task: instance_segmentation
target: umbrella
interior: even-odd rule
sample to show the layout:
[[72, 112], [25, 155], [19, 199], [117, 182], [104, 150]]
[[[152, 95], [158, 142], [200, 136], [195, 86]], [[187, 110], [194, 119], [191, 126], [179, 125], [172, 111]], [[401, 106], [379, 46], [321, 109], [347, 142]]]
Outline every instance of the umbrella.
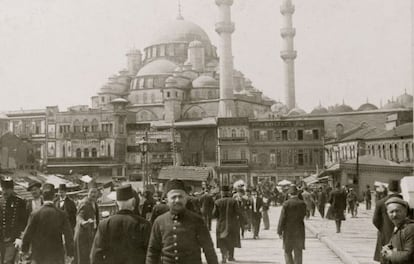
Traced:
[[287, 180], [283, 180], [279, 182], [278, 181], [278, 185], [283, 186], [287, 185], [291, 185], [292, 183], [292, 182]]

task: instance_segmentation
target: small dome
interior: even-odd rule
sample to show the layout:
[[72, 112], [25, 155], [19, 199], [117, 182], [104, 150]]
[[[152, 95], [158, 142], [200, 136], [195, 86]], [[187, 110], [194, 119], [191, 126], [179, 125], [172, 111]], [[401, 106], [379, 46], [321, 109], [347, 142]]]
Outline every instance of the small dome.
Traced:
[[200, 76], [194, 80], [193, 79], [192, 86], [195, 88], [199, 88], [210, 87], [217, 88], [219, 85], [218, 81], [212, 77], [211, 76], [203, 75], [201, 76]]
[[280, 102], [277, 102], [271, 106], [271, 111], [274, 113], [287, 114], [288, 110], [288, 109], [284, 104]]
[[383, 109], [394, 109], [403, 108], [403, 106], [399, 103], [395, 101], [390, 101], [381, 108]]
[[359, 107], [357, 111], [366, 111], [377, 110], [378, 108], [378, 107], [370, 103], [365, 103], [363, 104]]
[[307, 113], [303, 110], [299, 108], [294, 108], [290, 110], [287, 115], [289, 116], [304, 115]]
[[324, 114], [328, 113], [328, 110], [324, 107], [321, 105], [320, 105], [316, 107], [311, 111], [311, 113], [309, 114], [314, 115]]
[[128, 102], [129, 101], [123, 98], [117, 98], [113, 100], [112, 99], [111, 103], [123, 103], [127, 104]]
[[189, 48], [203, 48], [203, 43], [201, 41], [195, 40], [191, 42], [190, 41]]
[[406, 108], [413, 108], [413, 96], [405, 92], [405, 93], [401, 95], [397, 98], [397, 102], [401, 105]]
[[338, 105], [336, 105], [330, 108], [330, 111], [334, 113], [339, 113], [352, 112], [354, 111], [353, 108], [348, 105], [347, 105], [343, 103], [344, 104]]
[[149, 75], [159, 75], [172, 74], [177, 67], [177, 64], [168, 60], [164, 59], [158, 59], [147, 64], [140, 69], [137, 74], [137, 77]]

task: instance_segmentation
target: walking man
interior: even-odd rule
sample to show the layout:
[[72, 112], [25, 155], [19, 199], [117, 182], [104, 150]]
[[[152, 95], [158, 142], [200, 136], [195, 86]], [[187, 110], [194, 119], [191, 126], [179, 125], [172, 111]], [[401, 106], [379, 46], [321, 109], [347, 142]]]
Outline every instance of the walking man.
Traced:
[[[73, 256], [73, 232], [66, 214], [65, 212], [55, 207], [53, 201], [55, 192], [53, 184], [45, 184], [43, 193], [44, 205], [39, 209], [32, 212], [30, 216], [28, 224], [24, 232], [22, 248], [22, 251], [26, 256], [31, 246], [31, 256], [32, 264], [65, 264], [65, 251], [67, 256], [66, 263], [71, 263]], [[65, 242], [63, 245], [62, 236], [64, 237]]]
[[149, 222], [143, 218], [133, 213], [136, 201], [130, 184], [116, 188], [116, 200], [119, 210], [116, 214], [106, 219], [100, 223], [95, 237], [91, 252], [91, 264], [119, 263], [132, 264], [136, 264], [145, 263], [147, 249], [149, 241], [151, 227]]
[[239, 230], [240, 220], [242, 216], [241, 213], [238, 202], [234, 199], [232, 197], [229, 186], [222, 186], [221, 193], [223, 197], [215, 201], [215, 206], [213, 210], [213, 217], [217, 218], [216, 233], [216, 246], [220, 249], [222, 256], [222, 263], [226, 263], [228, 259], [230, 261], [235, 261], [234, 256], [234, 248], [239, 248], [241, 247]]
[[11, 178], [1, 179], [1, 185], [3, 192], [2, 196], [0, 199], [0, 218], [2, 221], [0, 225], [0, 244], [1, 264], [13, 264], [15, 260], [17, 249], [21, 247], [21, 236], [27, 222], [26, 201], [16, 196], [14, 192], [14, 183]]
[[71, 224], [72, 230], [75, 228], [76, 222], [76, 216], [77, 210], [75, 202], [66, 195], [67, 190], [66, 185], [67, 184], [60, 184], [58, 190], [58, 194], [59, 198], [55, 200], [55, 206], [60, 209], [64, 211], [68, 216], [70, 224]]
[[[305, 234], [304, 219], [306, 215], [306, 204], [302, 200], [298, 198], [298, 191], [296, 186], [291, 186], [289, 190], [289, 199], [283, 203], [281, 214], [279, 220], [278, 229], [277, 231], [280, 238], [283, 239], [283, 244], [285, 259], [286, 264], [302, 264], [302, 252], [305, 248]], [[294, 256], [291, 255], [293, 251]]]
[[32, 197], [34, 199], [28, 200], [26, 206], [27, 212], [27, 216], [29, 216], [32, 212], [37, 210], [41, 208], [43, 204], [44, 200], [43, 202], [41, 187], [42, 187], [40, 182], [32, 182], [27, 189], [30, 193], [31, 191]]
[[363, 195], [364, 197], [365, 202], [366, 206], [366, 210], [371, 210], [371, 202], [372, 198], [370, 186], [368, 184], [366, 187], [366, 190]]
[[328, 219], [335, 220], [336, 228], [336, 233], [340, 233], [341, 231], [341, 227], [342, 221], [346, 220], [345, 219], [346, 201], [346, 195], [345, 191], [341, 189], [341, 187], [339, 183], [336, 184], [336, 189], [331, 192], [330, 194], [329, 203], [331, 204], [329, 209], [328, 210]]
[[268, 211], [270, 207], [271, 199], [267, 198], [268, 197], [263, 197], [262, 200], [263, 200], [262, 211], [262, 217], [264, 226], [264, 230], [269, 230], [270, 226], [269, 219]]
[[325, 207], [327, 199], [327, 196], [325, 190], [322, 189], [322, 187], [320, 187], [318, 192], [317, 195], [317, 202], [318, 210], [322, 218], [326, 217], [325, 216]]
[[262, 210], [263, 202], [262, 198], [258, 196], [258, 193], [256, 189], [252, 189], [252, 207], [251, 211], [252, 219], [253, 235], [253, 239], [258, 239], [262, 214]]
[[208, 264], [218, 264], [217, 256], [215, 252], [213, 243], [209, 232], [202, 218], [198, 215], [186, 209], [187, 195], [184, 184], [181, 180], [174, 179], [166, 182], [165, 191], [170, 211], [158, 216], [152, 227], [151, 235], [146, 258], [146, 264], [167, 264], [171, 263], [182, 264], [201, 264], [201, 249], [203, 250]]
[[402, 196], [398, 192], [398, 181], [390, 181], [388, 188], [388, 195], [384, 198], [377, 201], [373, 216], [373, 223], [378, 230], [377, 235], [377, 241], [374, 256], [374, 260], [384, 264], [388, 262], [382, 258], [381, 253], [382, 248], [389, 242], [392, 236], [395, 227], [393, 223], [390, 219], [388, 215], [387, 210], [385, 203], [388, 199], [396, 197], [402, 199]]

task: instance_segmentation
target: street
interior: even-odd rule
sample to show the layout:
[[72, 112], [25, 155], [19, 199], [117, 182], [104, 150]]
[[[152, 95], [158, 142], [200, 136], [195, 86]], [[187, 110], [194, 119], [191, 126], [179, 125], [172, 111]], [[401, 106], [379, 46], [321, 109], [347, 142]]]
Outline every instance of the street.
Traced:
[[[239, 249], [235, 249], [235, 262], [228, 262], [231, 263], [259, 264], [276, 263], [284, 263], [282, 240], [278, 238], [277, 232], [277, 227], [281, 206], [277, 207], [271, 207], [269, 211], [270, 225], [270, 230], [263, 230], [263, 223], [261, 224], [261, 228], [258, 241], [252, 238], [253, 234], [250, 232], [245, 232], [245, 238], [241, 242], [243, 247]], [[303, 253], [303, 264], [314, 264], [318, 263], [330, 264], [343, 263], [339, 257], [313, 234], [307, 229], [306, 232], [306, 241], [305, 243], [306, 249]], [[215, 244], [215, 224], [214, 221], [211, 233], [214, 242]], [[217, 249], [217, 256], [220, 261], [221, 257], [219, 249]]]

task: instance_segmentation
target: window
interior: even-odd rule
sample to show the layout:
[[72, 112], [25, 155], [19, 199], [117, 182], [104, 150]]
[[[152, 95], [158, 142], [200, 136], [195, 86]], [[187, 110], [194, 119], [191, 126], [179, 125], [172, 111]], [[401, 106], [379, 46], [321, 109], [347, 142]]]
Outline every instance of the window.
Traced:
[[83, 132], [89, 132], [89, 122], [86, 118], [83, 122], [82, 126]]
[[283, 141], [287, 141], [288, 139], [288, 131], [286, 130], [282, 130], [282, 139]]
[[65, 158], [66, 156], [65, 146], [63, 144], [62, 149], [62, 157]]
[[101, 102], [104, 103], [105, 101], [105, 97], [103, 95], [101, 98]]
[[84, 156], [85, 158], [89, 157], [89, 150], [90, 149], [86, 148], [84, 150]]
[[151, 96], [151, 103], [155, 103], [155, 94], [152, 93]]
[[157, 47], [155, 46], [152, 47], [152, 52], [151, 56], [154, 57], [158, 56], [157, 55]]
[[154, 86], [154, 79], [152, 78], [147, 78], [145, 79], [146, 83], [145, 88], [153, 88]]
[[107, 149], [107, 156], [110, 157], [111, 155], [111, 148], [110, 144], [108, 144]]
[[73, 124], [74, 130], [75, 133], [80, 132], [81, 132], [81, 125], [79, 121], [77, 120], [75, 120]]
[[394, 148], [394, 152], [395, 160], [398, 161], [399, 161], [398, 148], [398, 147], [395, 143]]
[[254, 138], [255, 140], [259, 140], [260, 138], [260, 131], [256, 131], [258, 130], [254, 131]]
[[91, 129], [92, 132], [97, 132], [99, 128], [99, 124], [97, 120], [95, 118], [92, 122]]
[[170, 92], [167, 92], [167, 98], [170, 98]]
[[303, 139], [303, 130], [297, 130], [297, 137], [299, 138], [296, 138], [300, 141], [304, 140]]
[[212, 99], [213, 98], [213, 94], [212, 91], [208, 91], [208, 96], [207, 94], [208, 98], [208, 99]]
[[144, 92], [143, 95], [143, 103], [146, 104], [147, 102], [147, 93]]
[[175, 98], [178, 98], [178, 92], [175, 92]]
[[169, 44], [167, 47], [167, 56], [174, 56], [174, 46], [173, 44]]
[[409, 144], [407, 143], [406, 142], [405, 147], [406, 161], [410, 161], [410, 157]]
[[273, 141], [273, 136], [274, 132], [273, 134], [274, 131], [272, 130], [268, 130], [267, 133], [267, 140], [269, 141]]
[[229, 151], [225, 150], [223, 152], [223, 160], [227, 160], [228, 158], [228, 152]]
[[299, 150], [298, 153], [298, 164], [299, 166], [303, 166], [304, 164], [304, 157], [303, 150]]
[[160, 56], [165, 56], [166, 52], [166, 50], [165, 45], [161, 45], [160, 44], [159, 49]]
[[235, 129], [232, 129], [231, 133], [231, 137], [233, 137], [233, 138], [237, 136], [236, 131]]
[[77, 158], [81, 158], [81, 150], [82, 149], [78, 148], [76, 150], [76, 156]]
[[267, 131], [261, 130], [260, 133], [260, 140], [262, 141], [266, 141], [267, 139]]
[[142, 88], [140, 89], [144, 88], [144, 84], [145, 80], [144, 78], [140, 78], [139, 81], [139, 88]]
[[246, 154], [245, 150], [242, 150], [241, 153], [241, 159], [244, 159], [242, 160], [246, 159]]
[[270, 163], [272, 164], [276, 164], [276, 157], [275, 150], [271, 150], [270, 155]]
[[255, 151], [253, 151], [252, 155], [252, 159], [253, 163], [257, 163], [257, 152]]
[[317, 129], [313, 129], [312, 131], [313, 139], [315, 140], [319, 140], [319, 130]]
[[240, 134], [241, 137], [245, 137], [245, 133], [244, 129], [241, 129]]
[[97, 149], [96, 148], [92, 148], [92, 153], [91, 151], [92, 157], [97, 157]]

